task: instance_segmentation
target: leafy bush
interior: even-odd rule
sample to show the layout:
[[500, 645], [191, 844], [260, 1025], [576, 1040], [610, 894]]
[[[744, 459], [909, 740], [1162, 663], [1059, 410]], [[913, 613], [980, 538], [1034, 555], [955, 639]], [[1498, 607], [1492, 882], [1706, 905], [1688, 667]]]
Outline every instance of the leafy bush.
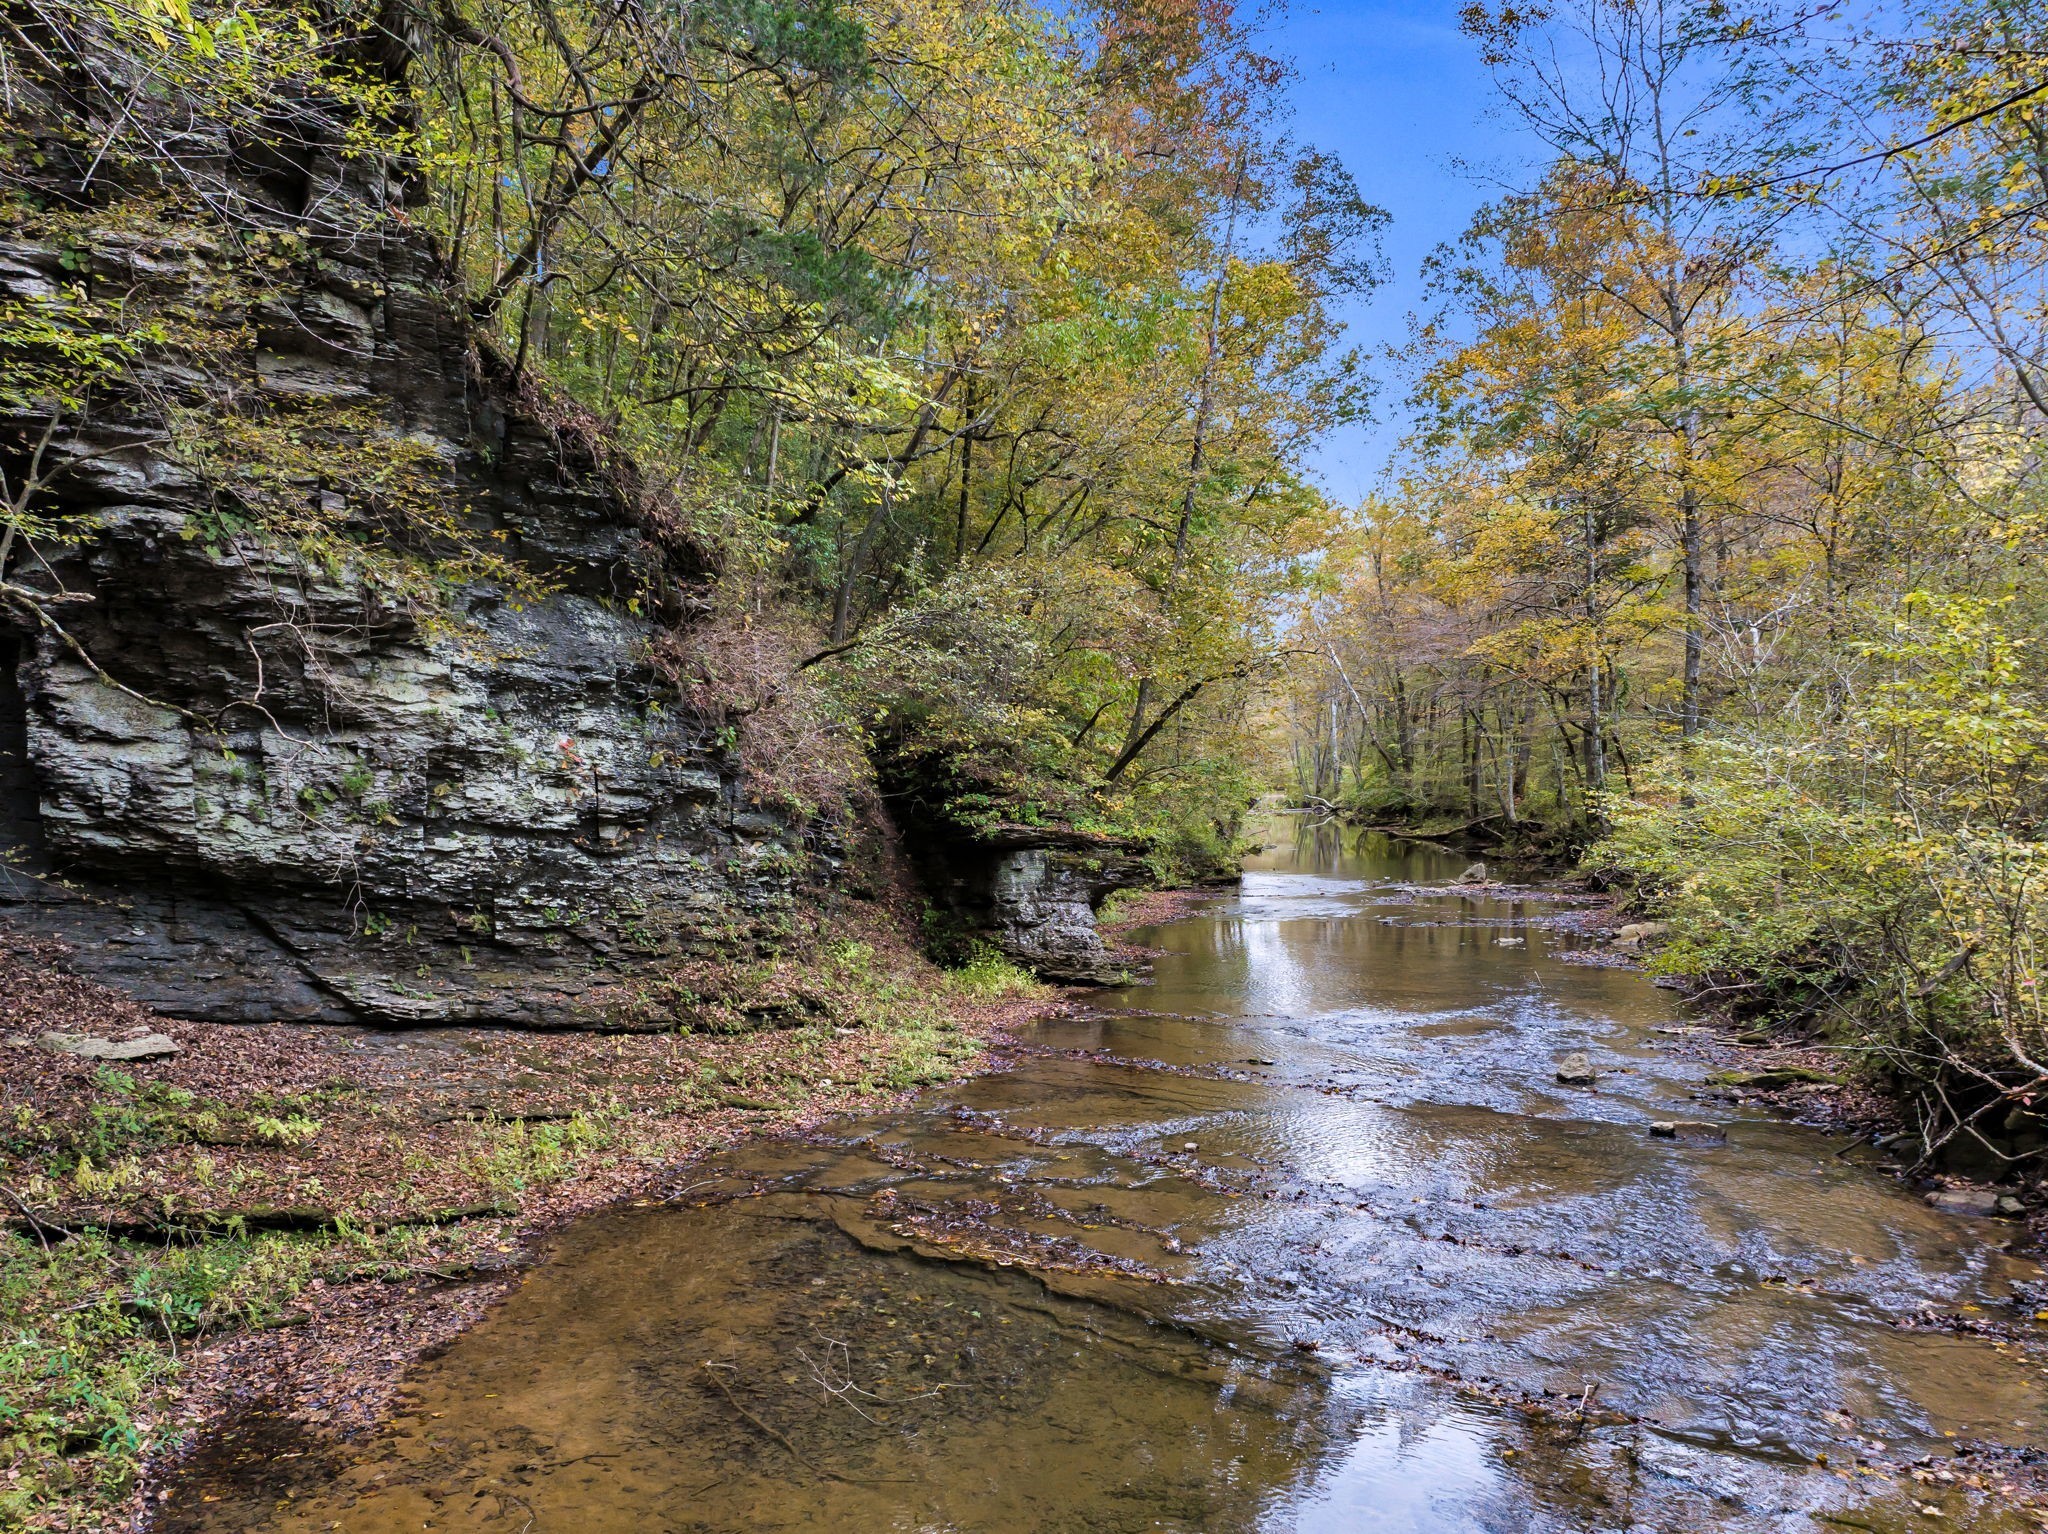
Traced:
[[2034, 839], [2048, 782], [2048, 706], [2039, 694], [2032, 642], [2009, 604], [1915, 593], [1886, 633], [1862, 647], [1871, 671], [1824, 735], [1780, 738], [1763, 730], [1703, 742], [1689, 758], [1690, 776], [1656, 800], [1610, 800], [1611, 831], [1587, 859], [1625, 872], [1674, 931], [1655, 967], [1699, 982], [1707, 994], [1746, 1011], [1813, 1024], [1915, 1095], [1932, 1146], [1960, 1136], [2001, 1157], [1990, 1130], [2027, 1117], [2048, 1086], [2048, 1015], [2040, 993], [2048, 972], [2048, 847]]
[[970, 997], [981, 999], [993, 999], [1032, 994], [1041, 988], [1038, 981], [1027, 971], [984, 942], [972, 943], [965, 962], [949, 973], [953, 985]]

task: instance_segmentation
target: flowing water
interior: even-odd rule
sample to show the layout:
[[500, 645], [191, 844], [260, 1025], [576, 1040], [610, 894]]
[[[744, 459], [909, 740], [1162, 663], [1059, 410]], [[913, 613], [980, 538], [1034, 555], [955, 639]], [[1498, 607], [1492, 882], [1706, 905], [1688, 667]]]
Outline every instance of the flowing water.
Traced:
[[[175, 1528], [610, 1534], [614, 1531], [1344, 1531], [2036, 1528], [2017, 1506], [1977, 1488], [2048, 1442], [2030, 1262], [2002, 1250], [2017, 1228], [1938, 1214], [1844, 1143], [1707, 1096], [1675, 1002], [1638, 973], [1568, 961], [1587, 946], [1552, 899], [1449, 888], [1462, 858], [1335, 830], [1287, 827], [1230, 895], [1138, 938], [1160, 950], [1154, 984], [1090, 996], [1085, 1013], [1034, 1028], [1010, 1069], [808, 1137], [752, 1143], [681, 1174], [669, 1198], [582, 1221], [492, 1316], [421, 1371], [395, 1424], [346, 1463], [223, 1457], [172, 1502]], [[1580, 1049], [1601, 1069], [1595, 1089], [1560, 1085], [1556, 1062]], [[1653, 1120], [1717, 1123], [1726, 1139], [1650, 1137]]]

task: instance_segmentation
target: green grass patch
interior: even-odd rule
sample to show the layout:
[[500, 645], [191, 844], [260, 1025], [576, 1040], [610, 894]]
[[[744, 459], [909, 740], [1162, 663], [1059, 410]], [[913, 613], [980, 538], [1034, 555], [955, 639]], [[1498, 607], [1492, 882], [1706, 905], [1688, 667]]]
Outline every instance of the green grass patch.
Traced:
[[44, 1241], [18, 1232], [0, 1232], [0, 1529], [102, 1529], [133, 1486], [145, 1454], [163, 1445], [148, 1438], [146, 1425], [172, 1385], [183, 1346], [202, 1333], [279, 1324], [313, 1279], [402, 1278], [432, 1257], [440, 1232], [415, 1228], [378, 1232], [236, 1234], [168, 1247], [114, 1240], [94, 1230]]

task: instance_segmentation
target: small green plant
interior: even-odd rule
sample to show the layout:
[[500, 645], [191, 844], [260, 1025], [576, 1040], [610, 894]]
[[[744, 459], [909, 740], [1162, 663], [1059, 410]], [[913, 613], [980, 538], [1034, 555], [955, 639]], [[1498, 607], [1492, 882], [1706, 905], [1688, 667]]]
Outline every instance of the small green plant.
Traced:
[[127, 1292], [111, 1279], [120, 1253], [104, 1236], [88, 1232], [45, 1248], [10, 1233], [0, 1233], [0, 1425], [0, 1528], [24, 1528], [63, 1502], [109, 1504], [131, 1486], [144, 1450], [140, 1419], [160, 1395], [175, 1366], [169, 1354], [149, 1340], [147, 1321], [126, 1308]]
[[207, 1240], [150, 1253], [131, 1269], [126, 1304], [131, 1313], [149, 1320], [167, 1336], [184, 1336], [234, 1326], [259, 1326], [274, 1323], [284, 1306], [312, 1279], [323, 1249], [322, 1241], [278, 1232]]
[[487, 1120], [481, 1128], [481, 1142], [470, 1161], [470, 1169], [480, 1181], [499, 1195], [515, 1196], [534, 1186], [562, 1180], [573, 1172], [583, 1157], [608, 1147], [615, 1138], [611, 1126], [579, 1111], [566, 1120], [553, 1122]]
[[976, 999], [993, 999], [1034, 994], [1042, 989], [1039, 982], [1026, 970], [1012, 961], [987, 942], [978, 941], [970, 944], [966, 961], [950, 973], [955, 988]]
[[103, 1167], [97, 1166], [89, 1156], [81, 1156], [72, 1169], [71, 1178], [76, 1191], [86, 1198], [100, 1198], [121, 1192], [135, 1183], [140, 1175], [140, 1163], [136, 1158], [128, 1157]]
[[1119, 920], [1123, 912], [1128, 906], [1141, 897], [1144, 891], [1133, 888], [1116, 888], [1104, 897], [1096, 911], [1098, 924], [1109, 924]]
[[40, 1126], [40, 1136], [54, 1150], [53, 1170], [70, 1171], [88, 1162], [105, 1170], [147, 1150], [217, 1138], [225, 1132], [229, 1112], [220, 1104], [201, 1099], [189, 1091], [162, 1083], [140, 1082], [127, 1073], [104, 1067], [95, 1076], [100, 1095], [95, 1096], [82, 1120], [68, 1130], [55, 1125]]
[[297, 1112], [283, 1116], [252, 1114], [248, 1120], [248, 1128], [255, 1138], [264, 1143], [286, 1147], [296, 1147], [309, 1142], [317, 1135], [321, 1127], [321, 1121]]
[[865, 974], [870, 967], [873, 957], [873, 947], [866, 943], [843, 939], [827, 946], [826, 955], [831, 964], [843, 975], [849, 977]]

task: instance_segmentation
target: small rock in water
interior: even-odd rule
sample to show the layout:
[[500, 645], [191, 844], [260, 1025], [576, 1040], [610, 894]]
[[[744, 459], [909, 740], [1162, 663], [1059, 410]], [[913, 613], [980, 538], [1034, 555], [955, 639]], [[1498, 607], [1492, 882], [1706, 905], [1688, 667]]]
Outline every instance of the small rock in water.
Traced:
[[1996, 1212], [2001, 1215], [2016, 1217], [2026, 1213], [2026, 1206], [2019, 1198], [2011, 1195], [2002, 1195], [1997, 1199]]
[[1487, 868], [1483, 862], [1475, 862], [1467, 867], [1453, 882], [1462, 885], [1483, 884], [1487, 882]]
[[1837, 1085], [1837, 1079], [1829, 1074], [1809, 1067], [1787, 1065], [1752, 1071], [1719, 1071], [1710, 1073], [1707, 1078], [1708, 1085], [1765, 1091], [1774, 1091], [1806, 1085]]
[[1186, 1152], [1192, 1153], [1198, 1151], [1199, 1147], [1198, 1142], [1185, 1142], [1181, 1148]]
[[1270, 1057], [1245, 1057], [1244, 1063], [1256, 1066], [1273, 1066], [1278, 1062]]
[[1504, 937], [1497, 939], [1497, 946], [1524, 946], [1524, 939], [1517, 937]]
[[1568, 1085], [1593, 1085], [1597, 1079], [1597, 1074], [1587, 1053], [1583, 1051], [1575, 1051], [1566, 1055], [1556, 1068], [1556, 1080]]
[[47, 1032], [41, 1035], [39, 1042], [45, 1049], [82, 1058], [116, 1061], [139, 1061], [176, 1055], [180, 1048], [175, 1040], [161, 1033], [151, 1033], [134, 1039], [118, 1041], [81, 1034]]
[[1944, 1212], [1967, 1215], [1990, 1216], [1999, 1212], [2000, 1195], [1989, 1189], [1943, 1189], [1926, 1195], [1926, 1201], [1935, 1208]]
[[1654, 1121], [1648, 1128], [1652, 1137], [1704, 1143], [1726, 1143], [1726, 1130], [1722, 1125], [1700, 1121]]

